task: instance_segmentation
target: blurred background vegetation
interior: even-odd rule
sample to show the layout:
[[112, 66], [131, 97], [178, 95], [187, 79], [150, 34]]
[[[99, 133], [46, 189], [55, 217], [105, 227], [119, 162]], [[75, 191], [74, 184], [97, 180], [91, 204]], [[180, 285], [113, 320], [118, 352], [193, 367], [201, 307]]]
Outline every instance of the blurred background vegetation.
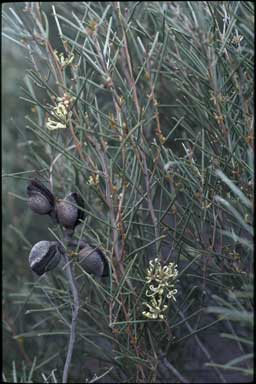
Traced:
[[[60, 236], [48, 217], [38, 216], [28, 210], [26, 200], [26, 186], [33, 176], [49, 183], [49, 168], [54, 158], [61, 152], [63, 161], [56, 163], [54, 174], [54, 190], [60, 197], [71, 191], [79, 191], [85, 199], [87, 217], [80, 234], [85, 234], [93, 244], [102, 247], [112, 263], [113, 271], [118, 270], [113, 254], [112, 224], [101, 192], [107, 193], [107, 182], [101, 173], [99, 185], [88, 185], [90, 164], [101, 170], [101, 153], [93, 143], [102, 139], [107, 143], [106, 156], [113, 186], [114, 212], [118, 210], [118, 196], [127, 184], [119, 243], [124, 245], [125, 255], [121, 280], [95, 281], [83, 275], [80, 290], [82, 298], [75, 349], [70, 372], [70, 382], [210, 382], [251, 382], [253, 373], [253, 237], [254, 141], [253, 133], [254, 75], [254, 2], [213, 1], [209, 2], [182, 2], [105, 2], [88, 2], [5, 3], [2, 8], [2, 134], [3, 262], [3, 380], [11, 382], [60, 382], [66, 353], [69, 332], [60, 315], [70, 321], [70, 303], [69, 290], [63, 272], [59, 269], [38, 280], [29, 269], [28, 253], [35, 242]], [[169, 304], [166, 321], [149, 321], [142, 316], [145, 293], [145, 273], [149, 260], [156, 256], [177, 263], [179, 272], [177, 301]], [[73, 116], [76, 135], [81, 143], [86, 142], [82, 150], [88, 162], [83, 163], [78, 152], [68, 150], [74, 139], [69, 130], [47, 131], [46, 124], [52, 106], [56, 104], [55, 96], [63, 97], [63, 90], [76, 99], [77, 117]], [[58, 73], [53, 50], [70, 57], [74, 54], [74, 61]], [[109, 310], [112, 306], [116, 317], [111, 325]], [[135, 293], [130, 290], [127, 279], [135, 285]]]

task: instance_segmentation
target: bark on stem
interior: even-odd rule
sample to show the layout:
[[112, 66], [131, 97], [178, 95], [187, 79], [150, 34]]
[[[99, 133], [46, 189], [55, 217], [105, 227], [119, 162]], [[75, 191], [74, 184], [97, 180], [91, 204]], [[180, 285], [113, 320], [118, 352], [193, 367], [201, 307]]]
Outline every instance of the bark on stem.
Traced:
[[79, 309], [79, 296], [76, 285], [72, 269], [67, 256], [66, 253], [64, 256], [66, 264], [65, 268], [66, 270], [67, 277], [69, 281], [70, 286], [73, 298], [72, 317], [69, 342], [67, 354], [63, 372], [62, 382], [67, 384], [69, 370], [71, 362], [74, 346], [76, 334], [76, 327]]

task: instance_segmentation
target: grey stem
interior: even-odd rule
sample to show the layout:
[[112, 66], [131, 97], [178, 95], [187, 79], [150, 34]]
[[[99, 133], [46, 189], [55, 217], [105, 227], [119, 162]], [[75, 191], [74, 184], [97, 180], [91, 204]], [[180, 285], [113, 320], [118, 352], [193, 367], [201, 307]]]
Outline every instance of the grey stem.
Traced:
[[63, 383], [67, 383], [69, 369], [71, 362], [74, 345], [75, 341], [76, 333], [76, 328], [77, 320], [79, 309], [79, 296], [74, 277], [72, 268], [69, 261], [68, 257], [65, 252], [64, 256], [66, 273], [68, 278], [71, 290], [73, 297], [72, 318], [70, 334], [68, 349], [65, 363], [63, 373], [62, 381]]

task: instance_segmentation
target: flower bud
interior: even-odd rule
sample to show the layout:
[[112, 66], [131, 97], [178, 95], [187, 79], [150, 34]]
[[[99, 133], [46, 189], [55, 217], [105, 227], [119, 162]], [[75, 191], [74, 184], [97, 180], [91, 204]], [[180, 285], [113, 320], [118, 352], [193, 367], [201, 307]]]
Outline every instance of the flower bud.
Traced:
[[83, 200], [79, 194], [75, 193], [69, 193], [64, 199], [59, 201], [56, 206], [57, 218], [60, 224], [66, 228], [70, 229], [74, 229], [74, 227], [80, 223], [81, 222], [79, 221], [84, 219], [84, 213], [79, 207], [83, 208], [84, 204], [83, 205]]
[[40, 241], [35, 244], [32, 248], [30, 252], [29, 259], [29, 263], [31, 268], [36, 274], [40, 276], [46, 272], [51, 270], [55, 268], [58, 264], [61, 258], [62, 253], [61, 246], [57, 242], [53, 241]]
[[109, 272], [109, 266], [105, 256], [104, 255], [99, 249], [93, 248], [88, 244], [86, 244], [80, 251], [78, 255], [78, 259], [80, 264], [85, 271], [90, 274], [92, 274], [98, 276], [108, 276]]
[[27, 189], [27, 193], [29, 198], [28, 200], [28, 204], [31, 209], [35, 212], [41, 215], [47, 214], [51, 214], [54, 208], [54, 197], [50, 191], [40, 182], [36, 180], [32, 180], [28, 186]]

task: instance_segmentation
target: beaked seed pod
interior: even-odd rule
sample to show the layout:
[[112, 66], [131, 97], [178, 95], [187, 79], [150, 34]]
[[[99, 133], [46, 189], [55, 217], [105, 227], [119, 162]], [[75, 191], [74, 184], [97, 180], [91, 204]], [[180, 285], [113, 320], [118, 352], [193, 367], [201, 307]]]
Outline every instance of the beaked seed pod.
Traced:
[[85, 271], [90, 274], [91, 274], [98, 276], [108, 276], [109, 274], [109, 266], [105, 256], [104, 255], [99, 249], [91, 247], [89, 244], [86, 244], [80, 251], [78, 255], [78, 259], [80, 264]]
[[74, 192], [75, 193], [69, 193], [64, 199], [59, 201], [56, 206], [57, 218], [59, 223], [63, 226], [68, 229], [74, 229], [74, 227], [80, 223], [81, 222], [79, 221], [84, 219], [84, 211], [79, 208], [79, 207], [83, 208], [84, 204], [83, 205], [83, 200], [79, 194]]
[[41, 215], [47, 214], [51, 214], [54, 208], [54, 197], [50, 191], [40, 182], [36, 180], [31, 180], [27, 188], [27, 193], [29, 198], [28, 200], [28, 204], [31, 209], [35, 212]]
[[40, 241], [35, 244], [32, 248], [30, 252], [29, 259], [29, 263], [31, 268], [36, 274], [40, 276], [46, 272], [51, 270], [55, 268], [58, 264], [61, 258], [62, 253], [61, 246], [57, 242], [53, 241]]

